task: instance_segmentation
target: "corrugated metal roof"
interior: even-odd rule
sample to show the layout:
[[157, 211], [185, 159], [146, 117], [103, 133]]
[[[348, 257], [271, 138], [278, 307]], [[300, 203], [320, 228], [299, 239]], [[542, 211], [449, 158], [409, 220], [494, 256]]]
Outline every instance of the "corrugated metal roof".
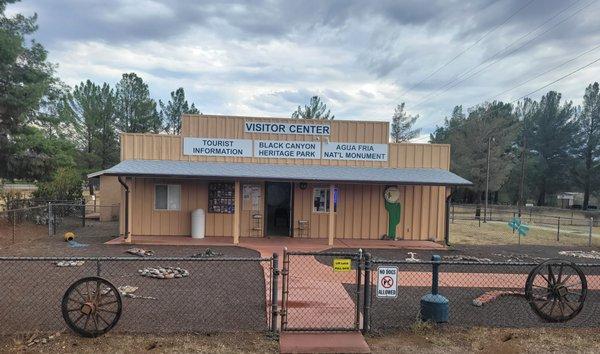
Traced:
[[306, 181], [331, 182], [403, 184], [424, 185], [443, 185], [466, 186], [473, 184], [449, 171], [438, 169], [410, 168], [399, 169], [385, 168], [371, 168], [336, 166], [304, 165], [233, 163], [216, 163], [161, 160], [126, 160], [106, 170], [90, 174], [89, 178], [105, 175], [175, 177], [191, 177], [227, 179], [252, 179]]

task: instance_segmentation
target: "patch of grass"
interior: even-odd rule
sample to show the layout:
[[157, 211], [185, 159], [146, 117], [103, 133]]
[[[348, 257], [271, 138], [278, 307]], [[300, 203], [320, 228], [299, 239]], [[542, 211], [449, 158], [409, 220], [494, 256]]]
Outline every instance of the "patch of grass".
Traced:
[[[475, 220], [455, 220], [455, 222], [450, 224], [450, 244], [457, 244], [480, 245], [503, 245], [518, 244], [519, 241], [517, 233], [513, 233], [506, 222], [490, 221], [480, 224]], [[521, 237], [520, 244], [559, 246], [587, 246], [588, 242], [588, 229], [584, 227], [561, 225], [559, 241], [557, 241], [557, 231], [555, 227], [544, 225], [528, 225], [530, 229], [526, 236]], [[594, 230], [592, 241], [592, 246], [600, 246], [600, 235]]]

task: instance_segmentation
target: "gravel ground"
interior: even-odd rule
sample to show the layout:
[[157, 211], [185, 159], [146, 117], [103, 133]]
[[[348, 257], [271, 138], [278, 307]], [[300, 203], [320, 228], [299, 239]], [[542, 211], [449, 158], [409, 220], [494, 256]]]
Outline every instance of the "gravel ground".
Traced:
[[[439, 292], [449, 300], [450, 308], [449, 312], [450, 316], [448, 325], [464, 327], [489, 326], [498, 327], [555, 327], [559, 328], [570, 327], [600, 327], [600, 320], [598, 316], [600, 307], [600, 291], [588, 291], [588, 297], [581, 313], [571, 321], [564, 323], [548, 323], [540, 319], [533, 311], [522, 296], [513, 296], [501, 297], [480, 307], [473, 306], [472, 300], [492, 289], [466, 288], [447, 288], [441, 287]], [[404, 287], [399, 290], [399, 296], [395, 299], [380, 299], [373, 297], [371, 309], [371, 324], [374, 331], [390, 328], [408, 328], [416, 323], [420, 309], [420, 298], [432, 290], [428, 287]], [[353, 287], [347, 284], [346, 289], [350, 292]], [[376, 291], [373, 286], [372, 291]]]
[[[223, 260], [216, 261], [154, 262], [151, 257], [129, 261], [104, 261], [100, 263], [100, 275], [113, 283], [116, 287], [127, 285], [139, 287], [135, 295], [153, 297], [157, 300], [123, 297], [123, 315], [113, 332], [200, 332], [254, 330], [267, 330], [264, 266], [269, 267], [268, 262]], [[81, 267], [58, 267], [47, 261], [1, 261], [2, 273], [0, 280], [0, 333], [65, 330], [66, 326], [60, 313], [60, 302], [65, 291], [71, 283], [85, 276], [96, 276], [98, 268], [96, 262], [87, 262]], [[59, 238], [47, 238], [1, 249], [0, 255], [75, 257], [80, 256], [137, 257], [124, 253], [132, 246], [91, 244], [84, 248], [72, 248]], [[160, 267], [181, 267], [191, 272], [189, 277], [177, 279], [154, 279], [138, 275], [139, 268]], [[156, 254], [152, 257], [189, 257], [205, 251], [206, 247], [170, 246], [147, 246]], [[223, 253], [223, 257], [260, 257], [256, 251], [238, 247], [213, 247], [213, 251]], [[78, 242], [88, 242], [80, 238]]]

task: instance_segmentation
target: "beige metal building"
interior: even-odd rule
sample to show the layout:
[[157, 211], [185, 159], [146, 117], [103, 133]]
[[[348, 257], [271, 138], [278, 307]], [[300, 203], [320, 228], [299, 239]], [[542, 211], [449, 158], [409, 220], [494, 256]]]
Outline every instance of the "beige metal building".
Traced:
[[121, 234], [129, 241], [138, 236], [191, 236], [191, 212], [201, 208], [205, 213], [205, 237], [231, 237], [235, 244], [242, 237], [272, 237], [323, 238], [332, 245], [334, 238], [353, 239], [380, 239], [391, 236], [397, 239], [443, 241], [447, 230], [447, 199], [451, 192], [450, 187], [469, 185], [468, 181], [449, 172], [450, 145], [389, 143], [389, 126], [388, 122], [328, 120], [297, 120], [286, 118], [240, 117], [201, 115], [183, 115], [181, 135], [121, 134], [121, 162], [112, 168], [92, 174], [89, 178], [100, 177], [102, 186], [114, 186], [117, 178], [120, 183], [121, 224]]

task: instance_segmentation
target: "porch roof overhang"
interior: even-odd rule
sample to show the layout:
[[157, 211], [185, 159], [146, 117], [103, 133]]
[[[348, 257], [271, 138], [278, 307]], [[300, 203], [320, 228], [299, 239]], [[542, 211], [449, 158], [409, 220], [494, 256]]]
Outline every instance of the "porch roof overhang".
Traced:
[[196, 162], [165, 160], [125, 160], [114, 166], [105, 170], [89, 174], [88, 178], [98, 177], [102, 175], [113, 176], [172, 178], [194, 178], [231, 180], [235, 179], [246, 180], [263, 180], [286, 181], [327, 182], [413, 185], [448, 186], [472, 186], [471, 182], [449, 171], [440, 169], [412, 168], [375, 168], [336, 166], [243, 163], [207, 162]]

